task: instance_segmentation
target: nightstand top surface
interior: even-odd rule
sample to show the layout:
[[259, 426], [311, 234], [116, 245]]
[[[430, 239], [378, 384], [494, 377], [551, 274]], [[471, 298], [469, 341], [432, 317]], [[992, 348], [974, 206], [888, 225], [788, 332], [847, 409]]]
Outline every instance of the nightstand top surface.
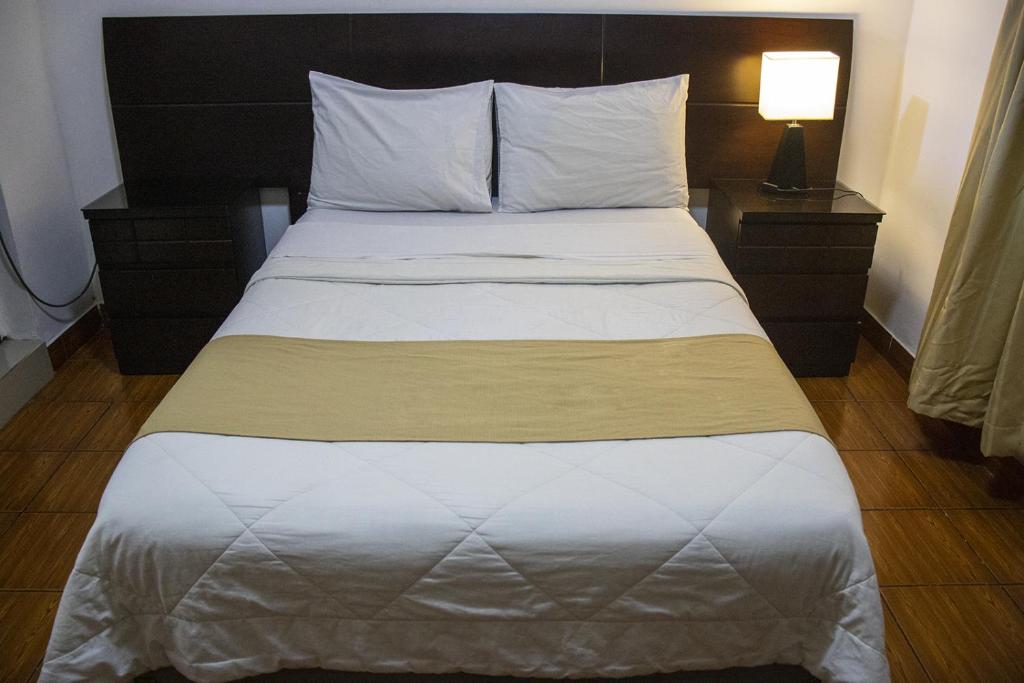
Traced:
[[119, 185], [81, 209], [87, 219], [120, 217], [125, 218], [153, 215], [167, 215], [172, 212], [193, 215], [223, 215], [242, 193], [254, 187], [251, 181], [230, 179], [226, 180], [183, 180], [153, 181]]
[[[711, 185], [723, 192], [736, 207], [743, 212], [745, 221], [755, 217], [762, 217], [765, 221], [776, 220], [791, 221], [798, 216], [804, 219], [821, 219], [837, 214], [847, 217], [857, 217], [866, 222], [879, 222], [884, 215], [883, 211], [860, 196], [854, 195], [833, 199], [831, 191], [812, 191], [801, 197], [775, 197], [759, 191], [760, 179], [713, 179]], [[839, 182], [834, 185], [841, 190], [851, 189]], [[813, 186], [831, 185], [818, 183]]]

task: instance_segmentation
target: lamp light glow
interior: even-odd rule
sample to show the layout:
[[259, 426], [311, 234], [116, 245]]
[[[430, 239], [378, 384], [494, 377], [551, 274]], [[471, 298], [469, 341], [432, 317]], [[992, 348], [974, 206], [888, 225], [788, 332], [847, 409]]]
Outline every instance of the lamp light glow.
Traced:
[[839, 56], [830, 52], [819, 51], [815, 52], [764, 52], [762, 58], [759, 104], [759, 113], [765, 120], [828, 120], [833, 119], [839, 67]]
[[781, 138], [768, 177], [761, 186], [763, 192], [783, 192], [804, 191], [809, 189], [806, 173], [804, 130], [797, 120], [833, 120], [838, 77], [839, 57], [832, 52], [763, 52], [758, 113], [766, 120], [789, 120]]

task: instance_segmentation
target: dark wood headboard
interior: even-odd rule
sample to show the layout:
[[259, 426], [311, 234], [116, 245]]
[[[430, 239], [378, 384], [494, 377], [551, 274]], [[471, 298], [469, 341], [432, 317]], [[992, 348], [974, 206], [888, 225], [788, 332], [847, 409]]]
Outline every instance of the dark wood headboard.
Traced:
[[761, 52], [772, 50], [831, 50], [841, 57], [835, 120], [806, 122], [809, 177], [827, 181], [835, 180], [845, 115], [852, 50], [853, 20], [661, 15], [579, 14], [331, 14], [293, 15], [104, 18], [103, 27], [107, 80], [124, 182], [167, 178], [246, 177], [264, 186], [286, 186], [292, 191], [293, 215], [303, 211], [312, 158], [312, 120], [307, 71], [317, 70], [389, 88], [437, 87], [488, 79], [546, 86], [581, 87], [690, 73], [686, 146], [690, 186], [706, 188], [711, 177], [762, 177], [767, 171], [781, 132], [781, 124], [763, 121], [757, 112]]

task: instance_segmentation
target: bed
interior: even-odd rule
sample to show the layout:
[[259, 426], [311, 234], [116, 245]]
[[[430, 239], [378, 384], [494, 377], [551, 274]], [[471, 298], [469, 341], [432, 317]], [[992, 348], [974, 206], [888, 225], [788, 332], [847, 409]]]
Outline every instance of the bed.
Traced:
[[[40, 680], [129, 680], [140, 673], [171, 666], [195, 681], [222, 681], [287, 668], [429, 673], [460, 672], [533, 677], [612, 677], [778, 663], [800, 665], [824, 681], [887, 681], [880, 597], [854, 491], [832, 443], [815, 433], [780, 431], [722, 436], [555, 443], [316, 442], [182, 433], [152, 433], [131, 445], [113, 476], [64, 594]], [[705, 233], [684, 209], [600, 209], [521, 214], [381, 213], [312, 209], [287, 231], [216, 336], [265, 335], [334, 340], [567, 339], [651, 339], [763, 333]]]

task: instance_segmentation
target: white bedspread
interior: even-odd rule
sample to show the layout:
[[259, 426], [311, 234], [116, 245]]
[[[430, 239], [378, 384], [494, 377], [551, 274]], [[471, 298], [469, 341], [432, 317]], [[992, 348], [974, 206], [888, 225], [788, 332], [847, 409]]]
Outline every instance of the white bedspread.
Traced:
[[[774, 663], [799, 664], [826, 681], [888, 681], [878, 586], [851, 484], [833, 446], [814, 434], [781, 432], [720, 437], [547, 444], [322, 443], [175, 433], [153, 434], [131, 445], [114, 474], [63, 596], [41, 680], [121, 680], [169, 664], [196, 681], [221, 681], [284, 668], [322, 668], [384, 672], [464, 672], [552, 677], [617, 676]], [[217, 335], [262, 334], [331, 339], [376, 340], [678, 337], [732, 332], [763, 334], [703, 231], [680, 209], [643, 209], [484, 217], [312, 211], [286, 234]]]

